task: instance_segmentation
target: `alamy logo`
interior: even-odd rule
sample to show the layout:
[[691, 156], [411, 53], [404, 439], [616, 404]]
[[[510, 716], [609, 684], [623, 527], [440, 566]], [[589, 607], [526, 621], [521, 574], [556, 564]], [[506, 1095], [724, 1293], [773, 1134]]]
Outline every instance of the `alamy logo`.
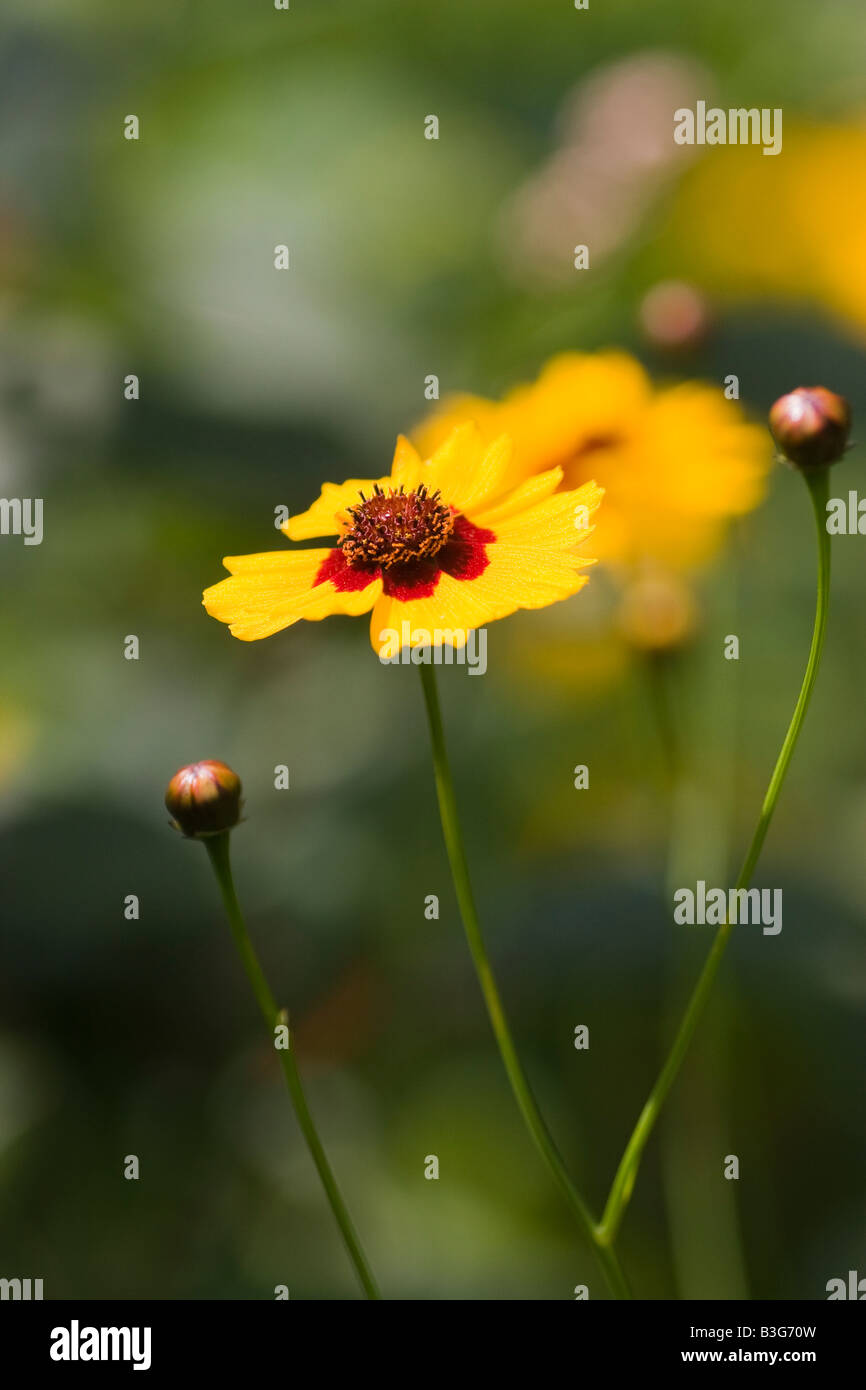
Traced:
[[0, 498], [0, 535], [5, 536], [9, 535], [24, 536], [24, 545], [40, 545], [43, 538], [43, 498]]
[[706, 101], [696, 102], [696, 109], [680, 108], [674, 112], [674, 141], [682, 145], [762, 144], [764, 155], [777, 156], [782, 150], [782, 108], [732, 108], [728, 110], [715, 107], [707, 108]]
[[148, 1370], [151, 1365], [151, 1327], [108, 1327], [80, 1326], [77, 1319], [73, 1319], [69, 1327], [58, 1326], [51, 1330], [50, 1358], [57, 1361], [132, 1361], [134, 1370]]
[[843, 498], [830, 498], [826, 504], [827, 519], [826, 528], [829, 535], [866, 535], [866, 499], [861, 500], [856, 490], [849, 490], [847, 501]]
[[43, 1298], [43, 1279], [0, 1278], [0, 1300], [27, 1301], [32, 1300], [40, 1302]]
[[733, 924], [743, 923], [762, 924], [764, 935], [776, 935], [782, 930], [782, 889], [730, 889], [727, 893], [721, 888], [707, 888], [705, 881], [698, 881], [695, 890], [684, 888], [674, 891], [674, 922], [680, 925], [721, 925], [726, 922]]
[[841, 1277], [831, 1278], [825, 1286], [828, 1296], [828, 1301], [849, 1300], [866, 1301], [866, 1278], [860, 1278], [857, 1270], [849, 1270], [847, 1282]]
[[379, 659], [382, 664], [447, 665], [467, 665], [471, 676], [485, 674], [487, 667], [487, 629], [415, 629], [408, 620], [402, 620], [400, 632], [392, 628], [383, 628], [380, 633]]

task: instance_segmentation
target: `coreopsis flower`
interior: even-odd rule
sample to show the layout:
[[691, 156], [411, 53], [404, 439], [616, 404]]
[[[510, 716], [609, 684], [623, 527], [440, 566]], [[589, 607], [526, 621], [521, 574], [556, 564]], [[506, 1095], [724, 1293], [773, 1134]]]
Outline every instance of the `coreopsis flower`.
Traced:
[[[773, 304], [802, 304], [820, 309], [853, 330], [860, 341], [866, 324], [866, 122], [861, 118], [837, 122], [799, 121], [785, 110], [784, 149], [779, 157], [754, 160], [746, 148], [732, 149], [721, 160], [711, 146], [685, 179], [660, 225], [655, 245], [657, 263], [668, 272], [687, 279], [722, 302], [768, 301]], [[832, 216], [844, 188], [844, 218]]]
[[709, 560], [722, 539], [726, 522], [753, 509], [762, 498], [771, 456], [764, 430], [747, 422], [737, 401], [726, 399], [721, 388], [691, 381], [656, 390], [640, 363], [623, 352], [567, 353], [550, 360], [534, 383], [519, 386], [499, 402], [467, 395], [446, 400], [418, 428], [412, 438], [422, 452], [430, 452], [457, 422], [474, 418], [486, 439], [506, 431], [515, 443], [507, 480], [513, 486], [537, 473], [559, 466], [564, 489], [574, 489], [591, 477], [605, 489], [605, 500], [593, 544], [598, 559], [627, 564], [649, 561], [671, 568], [686, 568]]
[[427, 462], [403, 436], [398, 439], [390, 474], [376, 479], [351, 479], [339, 485], [325, 483], [319, 497], [307, 511], [290, 519], [283, 528], [291, 541], [337, 537], [327, 548], [290, 549], [224, 559], [231, 576], [205, 591], [203, 602], [210, 615], [228, 624], [233, 635], [245, 641], [267, 637], [303, 619], [319, 620], [332, 614], [371, 615], [371, 642], [378, 655], [392, 657], [405, 646], [464, 646], [469, 631], [521, 609], [541, 608], [575, 594], [587, 581], [581, 570], [593, 562], [579, 553], [603, 494], [593, 480], [562, 492], [563, 470], [555, 466], [520, 482], [514, 476], [511, 441], [502, 435], [485, 445], [475, 424], [455, 428]]

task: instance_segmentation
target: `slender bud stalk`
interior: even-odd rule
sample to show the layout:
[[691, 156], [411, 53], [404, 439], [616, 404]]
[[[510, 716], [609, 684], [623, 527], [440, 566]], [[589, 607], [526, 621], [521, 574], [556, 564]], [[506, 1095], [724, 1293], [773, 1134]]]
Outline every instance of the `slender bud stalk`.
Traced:
[[187, 838], [203, 840], [219, 888], [237, 950], [265, 1024], [271, 1045], [275, 1048], [298, 1121], [361, 1286], [369, 1299], [380, 1299], [378, 1288], [326, 1155], [310, 1111], [295, 1058], [287, 1010], [278, 1008], [248, 933], [234, 885], [230, 861], [230, 832], [240, 819], [241, 781], [226, 764], [212, 760], [182, 767], [170, 781], [165, 800], [177, 826]]
[[[289, 1033], [286, 1046], [276, 1050], [298, 1121], [362, 1288], [369, 1299], [379, 1299], [380, 1295], [373, 1275], [321, 1142], [308, 1106]], [[288, 1012], [278, 1008], [248, 934], [234, 886], [230, 863], [229, 845], [230, 835], [226, 833], [206, 839], [205, 844], [217, 881], [237, 948], [272, 1043], [278, 1026], [288, 1026]]]
[[[725, 921], [719, 928], [666, 1060], [643, 1108], [619, 1164], [598, 1230], [600, 1238], [609, 1246], [614, 1241], [633, 1190], [642, 1155], [668, 1093], [679, 1071], [706, 1004], [730, 937], [732, 924]], [[812, 503], [817, 531], [818, 565], [816, 610], [809, 657], [795, 709], [773, 771], [753, 836], [735, 886], [737, 890], [747, 888], [754, 874], [814, 689], [825, 639], [829, 605], [830, 579], [830, 538], [826, 528], [826, 503], [829, 491], [829, 473], [825, 468], [803, 472]]]

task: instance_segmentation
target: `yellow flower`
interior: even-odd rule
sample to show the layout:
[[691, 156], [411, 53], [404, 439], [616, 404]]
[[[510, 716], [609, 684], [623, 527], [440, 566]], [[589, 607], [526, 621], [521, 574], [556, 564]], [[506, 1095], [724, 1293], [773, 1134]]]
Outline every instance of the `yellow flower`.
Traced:
[[737, 146], [722, 153], [713, 150], [687, 175], [658, 234], [657, 251], [664, 265], [716, 295], [744, 301], [756, 298], [816, 304], [855, 328], [861, 338], [866, 327], [866, 123], [807, 123], [786, 120], [783, 152], [778, 158], [754, 159], [754, 151]]
[[287, 550], [224, 559], [231, 576], [205, 591], [203, 602], [210, 615], [228, 624], [233, 635], [245, 641], [266, 637], [302, 619], [318, 620], [335, 613], [358, 615], [371, 612], [371, 643], [380, 656], [395, 657], [402, 646], [465, 646], [469, 631], [522, 608], [541, 608], [576, 593], [587, 581], [579, 571], [594, 562], [578, 553], [604, 493], [591, 480], [575, 490], [561, 491], [562, 470], [556, 466], [513, 486], [510, 440], [504, 435], [485, 445], [474, 423], [455, 428], [426, 463], [405, 437], [398, 440], [390, 475], [376, 479], [352, 479], [338, 486], [327, 482], [308, 511], [290, 519], [283, 528], [292, 541], [337, 535], [337, 544], [326, 548]]
[[428, 453], [457, 422], [474, 419], [486, 440], [505, 431], [515, 444], [506, 481], [513, 485], [540, 471], [561, 467], [564, 488], [573, 489], [591, 477], [605, 489], [605, 501], [593, 545], [599, 559], [630, 564], [650, 559], [670, 567], [686, 567], [706, 561], [720, 543], [726, 521], [753, 509], [761, 499], [772, 453], [766, 431], [746, 422], [737, 403], [726, 399], [720, 387], [690, 382], [656, 390], [639, 362], [619, 351], [594, 354], [566, 353], [551, 360], [534, 383], [517, 387], [500, 402], [465, 395], [447, 400], [414, 433], [414, 443]]
[[638, 575], [634, 581], [625, 587], [618, 615], [619, 632], [634, 650], [648, 653], [673, 649], [681, 646], [691, 638], [697, 625], [696, 604], [689, 584], [667, 570], [648, 570]]

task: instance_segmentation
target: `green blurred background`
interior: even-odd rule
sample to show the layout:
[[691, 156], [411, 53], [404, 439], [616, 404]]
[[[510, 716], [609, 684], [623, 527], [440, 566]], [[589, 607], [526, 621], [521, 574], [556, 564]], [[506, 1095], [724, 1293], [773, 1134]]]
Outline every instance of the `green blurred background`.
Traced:
[[[233, 838], [237, 886], [276, 993], [291, 1004], [300, 1058], [322, 1134], [386, 1296], [413, 1299], [569, 1299], [580, 1282], [604, 1298], [601, 1276], [524, 1134], [491, 1039], [458, 920], [438, 827], [417, 673], [377, 663], [363, 621], [300, 625], [264, 643], [238, 644], [200, 608], [200, 590], [221, 577], [220, 556], [279, 547], [273, 507], [305, 508], [324, 480], [384, 472], [397, 434], [423, 415], [425, 375], [449, 389], [499, 393], [559, 350], [626, 346], [661, 377], [740, 378], [743, 401], [759, 418], [780, 392], [817, 381], [847, 394], [864, 419], [866, 232], [861, 220], [864, 10], [842, 0], [591, 5], [510, 0], [261, 4], [8, 0], [0, 38], [0, 491], [45, 498], [44, 544], [0, 538], [0, 1275], [44, 1278], [46, 1297], [196, 1298], [355, 1297], [356, 1287], [234, 955], [203, 851], [168, 828], [161, 795], [177, 766], [204, 756], [228, 760], [244, 778], [247, 820]], [[767, 500], [700, 579], [701, 636], [668, 672], [685, 766], [672, 815], [647, 671], [611, 635], [609, 578], [598, 572], [579, 600], [491, 627], [487, 679], [442, 671], [444, 709], [482, 920], [524, 1059], [555, 1134], [597, 1209], [657, 1068], [671, 1019], [709, 946], [709, 929], [673, 927], [668, 885], [730, 876], [748, 839], [806, 659], [813, 603], [814, 546], [806, 495], [795, 475], [778, 468]], [[696, 1047], [648, 1151], [621, 1237], [621, 1255], [640, 1297], [824, 1298], [826, 1281], [866, 1261], [863, 1001], [866, 993], [866, 733], [862, 537], [834, 543], [834, 599], [825, 669], [758, 877], [785, 892], [782, 935], [740, 930]], [[668, 117], [654, 145], [652, 115], [695, 99], [784, 108], [786, 147], [776, 161], [746, 151], [792, 194], [761, 209], [698, 190], [701, 151], [675, 161]], [[640, 328], [643, 295], [685, 266], [712, 306], [712, 331], [672, 361]], [[814, 198], [795, 162], [797, 123], [845, 154], [835, 200]], [[715, 212], [731, 228], [728, 260], [706, 249]], [[856, 448], [834, 475], [842, 492], [857, 485], [864, 452]], [[838, 234], [863, 279], [836, 285]], [[591, 273], [570, 268], [574, 241], [592, 245]], [[273, 271], [275, 244], [291, 246], [292, 270]], [[590, 791], [573, 790], [574, 764], [590, 765]], [[740, 634], [740, 662], [720, 656], [729, 632]], [[740, 1156], [740, 1182], [721, 1177], [726, 1154]], [[124, 1155], [140, 1157], [140, 1181], [123, 1180]], [[422, 138], [428, 113], [440, 116], [439, 142]], [[126, 374], [140, 376], [140, 400], [123, 399]], [[128, 113], [139, 115], [141, 139], [122, 139]], [[572, 1047], [578, 1023], [590, 1026], [589, 1052]], [[129, 893], [140, 895], [140, 921], [123, 919]], [[292, 788], [274, 790], [274, 765], [285, 763]], [[440, 1157], [440, 1181], [423, 1179], [429, 1153]], [[124, 636], [135, 633], [142, 655], [124, 661]], [[439, 921], [424, 918], [429, 893], [441, 898]]]

